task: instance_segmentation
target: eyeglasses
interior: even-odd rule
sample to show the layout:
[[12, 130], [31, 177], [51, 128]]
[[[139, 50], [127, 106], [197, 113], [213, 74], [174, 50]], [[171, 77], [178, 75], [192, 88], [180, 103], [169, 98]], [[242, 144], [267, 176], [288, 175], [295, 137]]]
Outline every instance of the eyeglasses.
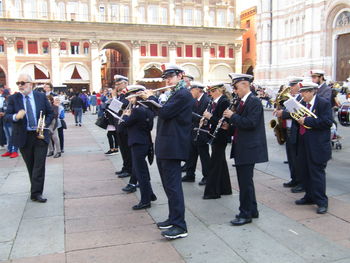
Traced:
[[19, 81], [15, 83], [17, 84], [15, 85], [19, 86], [23, 86], [28, 83], [32, 83], [30, 82]]

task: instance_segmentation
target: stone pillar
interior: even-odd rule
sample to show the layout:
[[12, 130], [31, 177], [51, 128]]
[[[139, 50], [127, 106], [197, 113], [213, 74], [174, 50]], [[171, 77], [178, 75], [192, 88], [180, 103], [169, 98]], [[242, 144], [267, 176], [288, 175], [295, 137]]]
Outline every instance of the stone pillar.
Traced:
[[50, 43], [50, 47], [51, 65], [51, 81], [54, 86], [63, 84], [62, 83], [63, 79], [61, 79], [60, 72], [60, 49], [59, 40], [58, 38], [52, 39], [51, 38], [49, 39]]
[[203, 79], [203, 83], [207, 83], [210, 79], [210, 45], [208, 42], [204, 42], [206, 43], [203, 43]]
[[169, 63], [176, 64], [176, 56], [177, 58], [176, 47], [177, 47], [175, 42], [170, 42], [168, 43], [169, 55]]
[[129, 79], [129, 83], [131, 84], [135, 84], [140, 72], [140, 41], [136, 40], [131, 42], [132, 46], [132, 55], [131, 62], [132, 60], [131, 67], [131, 78]]
[[12, 92], [18, 91], [18, 88], [16, 84], [17, 78], [16, 57], [16, 52], [15, 48], [16, 38], [14, 37], [3, 37], [6, 42], [5, 46], [6, 46], [7, 69], [7, 87], [11, 89], [11, 93]]
[[174, 0], [170, 0], [168, 6], [168, 11], [169, 19], [168, 17], [169, 25], [175, 25], [175, 5]]
[[97, 14], [96, 15], [97, 11], [97, 7], [96, 0], [89, 0], [89, 21], [92, 22], [96, 22]]
[[90, 56], [91, 62], [91, 66], [90, 85], [90, 91], [93, 92], [91, 91], [99, 92], [101, 89], [101, 65], [99, 53], [99, 41], [97, 40], [90, 40], [91, 45], [91, 52], [90, 50], [91, 58]]
[[242, 44], [235, 44], [235, 48], [234, 49], [235, 53], [234, 58], [235, 56], [235, 65], [234, 69], [236, 73], [241, 73], [242, 71]]
[[131, 9], [129, 14], [131, 17], [130, 22], [134, 23], [135, 24], [137, 23], [138, 9], [137, 10], [138, 5], [137, 0], [132, 0], [131, 3]]

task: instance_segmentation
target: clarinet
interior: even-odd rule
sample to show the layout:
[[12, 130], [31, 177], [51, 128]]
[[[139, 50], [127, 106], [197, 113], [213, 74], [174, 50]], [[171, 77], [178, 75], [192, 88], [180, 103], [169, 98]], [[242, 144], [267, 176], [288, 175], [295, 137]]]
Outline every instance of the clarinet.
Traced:
[[[215, 139], [217, 134], [219, 130], [222, 126], [223, 123], [226, 122], [228, 123], [229, 121], [230, 120], [223, 116], [220, 118], [216, 127], [213, 133], [211, 134], [210, 134], [212, 138], [209, 140], [208, 144], [211, 145]], [[229, 106], [228, 106], [227, 110], [231, 110], [234, 112], [235, 112], [238, 106], [240, 99], [237, 94], [234, 94], [234, 95], [231, 101]]]
[[[197, 131], [196, 135], [194, 139], [195, 143], [197, 141], [200, 133], [200, 131], [204, 131], [202, 129], [202, 127], [206, 125], [205, 119], [206, 120], [204, 116], [202, 116], [200, 120], [198, 128], [195, 128]], [[210, 111], [213, 101], [213, 99], [211, 99], [207, 106], [206, 110], [204, 111]]]

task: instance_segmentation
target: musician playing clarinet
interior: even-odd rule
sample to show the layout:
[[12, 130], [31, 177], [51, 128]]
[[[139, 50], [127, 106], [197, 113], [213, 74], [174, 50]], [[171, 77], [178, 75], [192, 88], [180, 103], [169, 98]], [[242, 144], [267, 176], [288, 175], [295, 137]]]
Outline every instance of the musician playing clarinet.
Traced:
[[[215, 134], [215, 138], [210, 141], [212, 141], [211, 146], [212, 153], [210, 159], [210, 168], [204, 193], [203, 199], [216, 199], [221, 197], [221, 195], [228, 195], [232, 194], [232, 190], [225, 153], [228, 140], [228, 133], [227, 129], [219, 128], [220, 124], [219, 122], [223, 116], [223, 112], [230, 106], [230, 102], [224, 93], [225, 90], [224, 83], [219, 83], [208, 86], [208, 90], [213, 100], [210, 111], [205, 111], [203, 115], [210, 123], [210, 133], [214, 135]], [[218, 127], [216, 134], [215, 131]]]
[[233, 129], [233, 138], [231, 154], [231, 158], [234, 158], [240, 192], [239, 193], [240, 204], [239, 213], [231, 222], [232, 225], [237, 226], [243, 225], [252, 222], [252, 218], [258, 218], [259, 215], [256, 201], [253, 177], [253, 172], [255, 163], [267, 162], [268, 158], [266, 137], [264, 123], [264, 116], [263, 107], [259, 99], [250, 92], [250, 84], [253, 80], [253, 75], [230, 73], [229, 75], [232, 80], [232, 85], [241, 100], [235, 112], [226, 109], [223, 115], [227, 118], [229, 118], [229, 122]]

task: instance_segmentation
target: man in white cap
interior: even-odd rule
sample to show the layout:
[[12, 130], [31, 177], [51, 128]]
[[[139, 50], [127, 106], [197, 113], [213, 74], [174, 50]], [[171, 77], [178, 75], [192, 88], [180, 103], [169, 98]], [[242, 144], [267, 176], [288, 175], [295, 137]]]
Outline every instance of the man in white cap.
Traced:
[[259, 99], [253, 95], [250, 89], [250, 83], [252, 82], [253, 76], [245, 74], [229, 73], [232, 80], [232, 85], [240, 99], [239, 105], [235, 111], [227, 110], [224, 112], [224, 116], [229, 119], [230, 124], [234, 130], [234, 138], [232, 143], [231, 158], [235, 159], [236, 170], [240, 192], [239, 193], [240, 205], [239, 209], [240, 213], [231, 222], [232, 225], [239, 226], [252, 222], [252, 218], [258, 218], [259, 215], [255, 193], [253, 178], [254, 167], [256, 163], [268, 162], [268, 157], [267, 146], [264, 122], [264, 114], [263, 107]]
[[331, 97], [332, 93], [331, 89], [327, 84], [325, 78], [325, 72], [322, 70], [311, 70], [311, 74], [312, 82], [317, 84], [318, 86], [317, 94], [321, 97], [324, 98], [330, 102], [331, 102]]
[[317, 84], [310, 82], [303, 82], [299, 84], [300, 86], [300, 91], [303, 101], [304, 106], [317, 116], [317, 118], [310, 116], [301, 117], [298, 121], [299, 126], [297, 156], [298, 165], [303, 169], [298, 170], [301, 172], [305, 187], [305, 196], [295, 202], [298, 205], [308, 205], [315, 204], [318, 206], [317, 211], [318, 214], [323, 214], [327, 212], [328, 204], [328, 199], [326, 195], [326, 190], [325, 171], [328, 161], [331, 157], [330, 128], [333, 122], [332, 113], [329, 101], [316, 94]]

